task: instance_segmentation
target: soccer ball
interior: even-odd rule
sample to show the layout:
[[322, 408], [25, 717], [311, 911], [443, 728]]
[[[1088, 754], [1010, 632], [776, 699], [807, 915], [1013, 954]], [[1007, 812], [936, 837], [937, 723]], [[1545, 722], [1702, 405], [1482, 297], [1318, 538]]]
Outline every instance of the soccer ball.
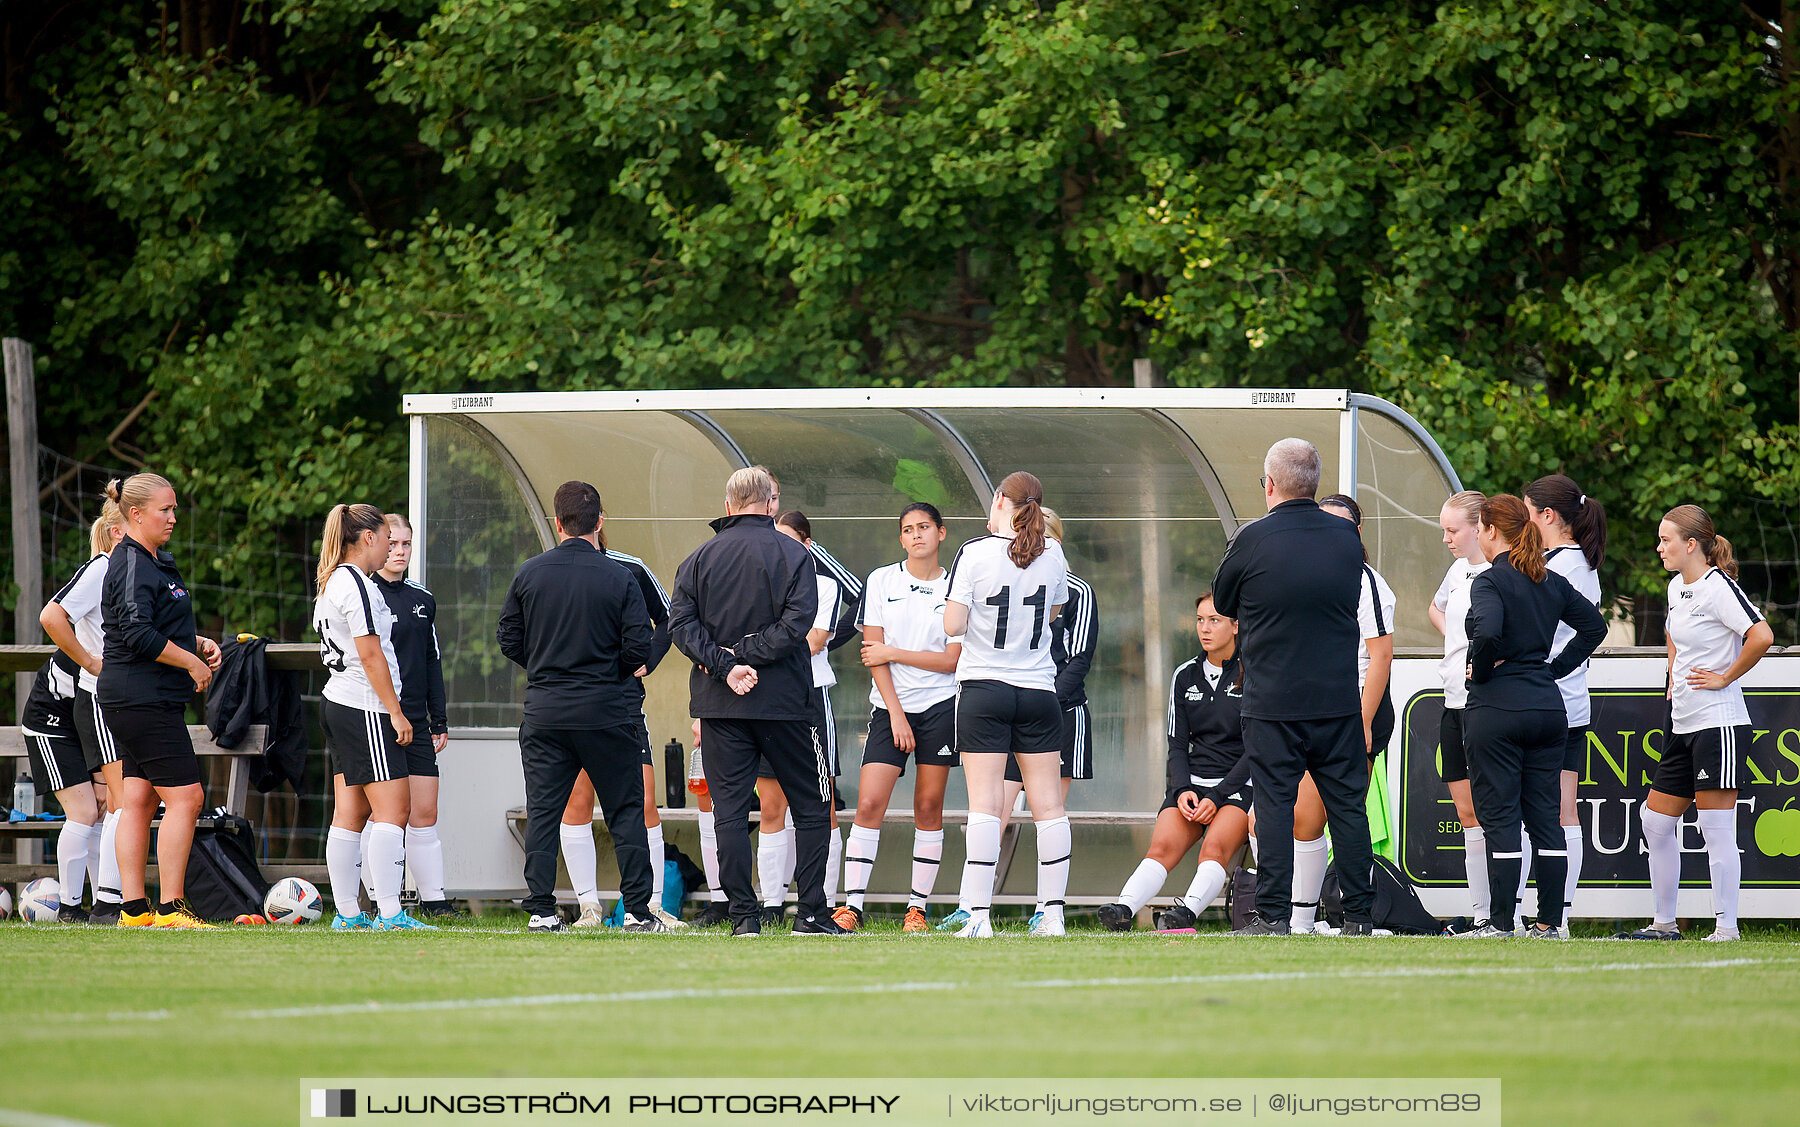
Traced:
[[295, 877], [287, 877], [275, 884], [264, 900], [264, 914], [270, 924], [300, 924], [318, 920], [322, 913], [322, 899], [316, 887], [306, 880]]
[[19, 901], [19, 915], [28, 923], [38, 923], [57, 922], [60, 911], [60, 883], [52, 878], [40, 878], [31, 882], [22, 889]]
[[10, 918], [13, 908], [13, 901], [11, 893], [5, 887], [0, 887], [0, 922]]

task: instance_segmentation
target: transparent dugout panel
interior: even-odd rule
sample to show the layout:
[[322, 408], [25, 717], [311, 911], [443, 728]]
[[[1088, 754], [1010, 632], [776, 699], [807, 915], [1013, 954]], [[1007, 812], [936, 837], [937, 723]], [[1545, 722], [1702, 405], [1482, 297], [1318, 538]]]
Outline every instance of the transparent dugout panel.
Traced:
[[1265, 496], [1260, 480], [1264, 458], [1270, 446], [1284, 437], [1297, 437], [1309, 441], [1319, 450], [1322, 464], [1321, 495], [1338, 491], [1339, 427], [1342, 412], [1334, 410], [1268, 410], [1246, 409], [1216, 410], [1181, 408], [1162, 411], [1191, 436], [1214, 468], [1224, 486], [1232, 510], [1240, 521], [1254, 520], [1266, 512]]
[[1394, 421], [1365, 408], [1358, 410], [1357, 499], [1364, 512], [1363, 537], [1371, 561], [1396, 594], [1395, 645], [1401, 647], [1441, 647], [1442, 637], [1431, 625], [1425, 611], [1452, 560], [1437, 522], [1439, 511], [1452, 492], [1450, 482], [1429, 451], [1411, 434]]

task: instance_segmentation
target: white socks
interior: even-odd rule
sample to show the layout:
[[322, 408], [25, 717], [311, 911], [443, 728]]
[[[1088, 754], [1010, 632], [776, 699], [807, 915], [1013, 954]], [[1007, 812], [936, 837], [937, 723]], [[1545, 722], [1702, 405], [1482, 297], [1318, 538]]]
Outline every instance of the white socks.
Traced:
[[1195, 877], [1183, 899], [1187, 906], [1197, 915], [1204, 911], [1217, 897], [1227, 882], [1227, 871], [1216, 861], [1208, 859], [1200, 862]]
[[937, 878], [943, 853], [944, 833], [942, 828], [931, 831], [915, 829], [914, 837], [910, 889], [908, 908], [926, 908]]
[[1139, 911], [1160, 891], [1168, 876], [1168, 871], [1158, 862], [1147, 858], [1142, 861], [1126, 882], [1119, 896], [1120, 902], [1127, 906], [1134, 914]]
[[597, 884], [597, 850], [591, 825], [572, 825], [558, 824], [561, 848], [572, 886], [581, 908], [598, 908], [600, 903]]
[[1485, 834], [1481, 826], [1462, 828], [1465, 847], [1465, 869], [1472, 911], [1471, 918], [1475, 923], [1488, 920], [1491, 913], [1491, 902]]
[[1328, 843], [1325, 836], [1309, 841], [1294, 839], [1291, 929], [1297, 932], [1311, 930], [1317, 918], [1319, 899], [1328, 862]]
[[411, 867], [419, 898], [422, 904], [444, 900], [444, 864], [442, 844], [435, 825], [427, 827], [407, 827], [405, 831], [406, 858]]
[[783, 879], [787, 864], [786, 857], [791, 851], [792, 829], [785, 828], [775, 831], [761, 831], [758, 835], [757, 870], [760, 885], [761, 901], [766, 908], [785, 904], [787, 881]]
[[[847, 843], [842, 855], [845, 904], [860, 911], [864, 907], [866, 892], [879, 846], [881, 832], [880, 828], [867, 828], [853, 824], [850, 829]], [[939, 831], [939, 847], [941, 856], [941, 831]]]
[[360, 833], [332, 825], [329, 831], [325, 849], [331, 892], [337, 914], [350, 919], [361, 913], [359, 898], [362, 870], [362, 838]]
[[827, 908], [837, 907], [838, 884], [844, 855], [844, 842], [838, 827], [828, 827], [828, 848], [827, 861], [824, 878], [824, 890]]
[[90, 847], [97, 830], [96, 826], [80, 824], [70, 819], [65, 821], [58, 834], [56, 851], [58, 868], [60, 904], [66, 907], [79, 907], [85, 886]]
[[116, 852], [116, 835], [120, 813], [115, 811], [104, 815], [99, 841], [98, 874], [95, 892], [95, 902], [121, 903], [122, 899], [119, 868]]
[[374, 903], [374, 888], [372, 883], [371, 868], [369, 861], [369, 853], [370, 823], [366, 823], [359, 835], [359, 871], [363, 889], [366, 890], [369, 901]]
[[1669, 925], [1676, 921], [1676, 906], [1680, 875], [1680, 856], [1678, 838], [1679, 819], [1651, 810], [1646, 803], [1641, 808], [1641, 820], [1647, 852], [1653, 902], [1653, 923]]
[[646, 827], [653, 888], [650, 903], [652, 909], [662, 909], [665, 884], [666, 849], [663, 828], [660, 822], [655, 826]]
[[370, 821], [365, 830], [367, 854], [365, 871], [370, 880], [379, 916], [386, 919], [401, 912], [400, 893], [404, 875], [406, 832], [403, 826]]
[[[1063, 919], [1065, 898], [1071, 865], [1072, 849], [1072, 834], [1069, 818], [1065, 815], [1054, 819], [1035, 821], [1038, 861], [1038, 885], [1036, 911], [1042, 913], [1046, 923], [1060, 923]], [[998, 852], [996, 841], [996, 861]]]
[[1736, 932], [1738, 925], [1738, 905], [1741, 882], [1741, 861], [1737, 841], [1737, 820], [1735, 807], [1730, 809], [1702, 809], [1697, 811], [1697, 820], [1706, 843], [1714, 909], [1717, 929]]
[[1584, 851], [1584, 832], [1580, 825], [1564, 826], [1564, 834], [1568, 868], [1565, 882], [1563, 919], [1565, 926], [1569, 923], [1578, 886]]
[[787, 888], [793, 885], [797, 861], [795, 825], [790, 808], [786, 813], [783, 831], [784, 851], [782, 858], [781, 879], [783, 899]]
[[702, 865], [709, 891], [709, 901], [714, 902], [724, 902], [728, 899], [720, 886], [718, 849], [715, 817], [713, 811], [699, 811], [697, 819], [701, 843]]
[[970, 812], [965, 830], [966, 859], [958, 901], [959, 909], [968, 912], [973, 920], [985, 920], [990, 910], [999, 851], [1002, 826], [1000, 819], [988, 814]]

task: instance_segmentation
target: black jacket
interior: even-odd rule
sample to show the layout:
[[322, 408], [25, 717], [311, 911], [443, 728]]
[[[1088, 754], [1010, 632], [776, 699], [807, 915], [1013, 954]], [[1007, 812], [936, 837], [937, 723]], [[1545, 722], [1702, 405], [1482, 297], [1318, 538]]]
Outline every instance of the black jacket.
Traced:
[[[1585, 661], [1604, 638], [1606, 627], [1597, 609], [1556, 572], [1547, 572], [1544, 581], [1535, 583], [1515, 569], [1507, 555], [1502, 555], [1472, 581], [1471, 607], [1466, 619], [1471, 671], [1468, 707], [1491, 707], [1509, 711], [1564, 711], [1563, 701], [1555, 682]], [[1552, 662], [1547, 660], [1558, 621], [1568, 624], [1577, 633]]]
[[149, 550], [127, 535], [112, 551], [102, 594], [102, 618], [104, 631], [103, 666], [97, 682], [96, 700], [104, 708], [190, 703], [196, 691], [192, 677], [184, 668], [156, 662], [168, 643], [197, 654], [195, 617], [189, 593], [170, 552]]
[[[1171, 681], [1168, 733], [1168, 786], [1171, 793], [1192, 789], [1202, 799], [1211, 798], [1216, 804], [1239, 789], [1250, 776], [1249, 760], [1244, 753], [1240, 709], [1242, 697], [1239, 660], [1234, 656], [1224, 664], [1217, 690], [1207, 683], [1204, 654], [1179, 667]], [[1205, 791], [1191, 783], [1193, 777], [1222, 779], [1218, 785]]]
[[[814, 558], [796, 541], [775, 530], [770, 517], [743, 513], [710, 522], [717, 535], [685, 559], [678, 569], [671, 606], [670, 633], [673, 643], [696, 664], [690, 676], [690, 712], [698, 718], [805, 720], [811, 716], [812, 685], [810, 655], [805, 639], [818, 610]], [[734, 664], [756, 668], [759, 683], [750, 693], [738, 697], [724, 681]]]
[[1071, 573], [1068, 577], [1069, 599], [1051, 625], [1051, 652], [1056, 667], [1055, 690], [1060, 706], [1067, 711], [1087, 702], [1085, 685], [1097, 646], [1097, 613], [1091, 586]]
[[1363, 562], [1361, 542], [1352, 523], [1327, 513], [1310, 499], [1284, 501], [1263, 517], [1239, 529], [1227, 550], [1212, 584], [1218, 614], [1239, 620], [1238, 651], [1244, 670], [1244, 717], [1281, 721], [1322, 719], [1361, 714], [1357, 672], [1359, 640], [1358, 608]]
[[221, 665], [208, 688], [205, 712], [207, 726], [218, 746], [229, 749], [239, 747], [251, 725], [261, 723], [267, 727], [263, 760], [252, 783], [264, 794], [286, 781], [302, 794], [307, 746], [307, 733], [297, 674], [291, 671], [269, 671], [266, 661], [266, 641], [253, 636], [241, 642], [234, 638], [221, 643]]
[[502, 655], [525, 668], [528, 676], [523, 722], [544, 729], [599, 729], [630, 725], [639, 715], [630, 691], [637, 670], [649, 656], [652, 630], [639, 588], [628, 570], [583, 539], [571, 538], [522, 564], [510, 586], [496, 631]]
[[378, 571], [371, 577], [397, 619], [390, 635], [399, 670], [402, 713], [419, 731], [433, 735], [448, 732], [447, 711], [440, 649], [435, 631], [435, 598], [428, 589], [404, 577], [397, 581], [388, 581]]

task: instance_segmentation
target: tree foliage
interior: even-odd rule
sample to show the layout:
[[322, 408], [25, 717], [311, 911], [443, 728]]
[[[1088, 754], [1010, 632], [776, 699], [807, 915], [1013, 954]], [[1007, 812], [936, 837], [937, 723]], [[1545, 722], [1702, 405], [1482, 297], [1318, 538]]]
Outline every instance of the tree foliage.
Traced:
[[[249, 512], [237, 552], [201, 564], [227, 582], [253, 568], [257, 548], [342, 499], [403, 499], [401, 393], [459, 389], [1128, 382], [1132, 356], [1151, 355], [1173, 383], [1348, 386], [1394, 398], [1433, 430], [1471, 485], [1498, 491], [1562, 468], [1607, 501], [1628, 545], [1673, 501], [1709, 504], [1727, 530], [1746, 496], [1796, 501], [1796, 328], [1800, 328], [1800, 121], [1790, 11], [1780, 3], [1500, 0], [1482, 4], [967, 0], [179, 0], [79, 0], [6, 8], [0, 315], [38, 347], [45, 441], [69, 454], [163, 468], [197, 504]], [[1652, 589], [1649, 554], [1632, 549], [1624, 589]], [[103, 440], [148, 395], [151, 404], [110, 449]]]

